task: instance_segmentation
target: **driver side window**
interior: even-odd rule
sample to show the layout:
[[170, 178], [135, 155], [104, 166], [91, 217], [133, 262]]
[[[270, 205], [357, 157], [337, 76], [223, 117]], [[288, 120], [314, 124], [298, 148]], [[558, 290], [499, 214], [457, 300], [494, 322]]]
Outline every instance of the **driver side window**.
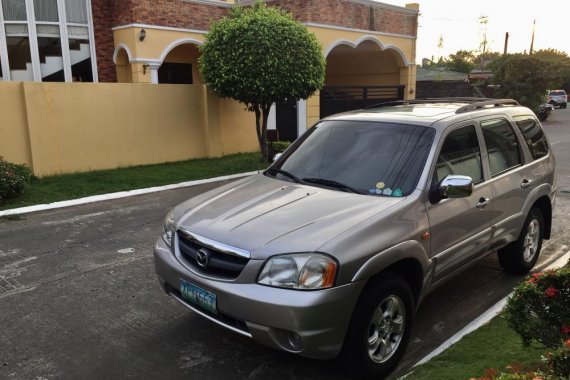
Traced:
[[447, 175], [462, 175], [471, 177], [475, 184], [483, 180], [480, 149], [475, 126], [466, 126], [451, 132], [445, 139], [437, 160], [435, 177], [437, 178], [437, 183], [440, 183]]

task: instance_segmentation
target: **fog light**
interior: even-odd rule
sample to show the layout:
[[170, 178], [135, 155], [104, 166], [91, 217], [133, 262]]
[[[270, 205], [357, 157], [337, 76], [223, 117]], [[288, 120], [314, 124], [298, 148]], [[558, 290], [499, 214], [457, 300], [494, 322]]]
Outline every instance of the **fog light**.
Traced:
[[296, 350], [300, 350], [303, 348], [303, 344], [302, 337], [298, 334], [294, 332], [289, 332], [289, 342], [293, 349], [294, 348]]

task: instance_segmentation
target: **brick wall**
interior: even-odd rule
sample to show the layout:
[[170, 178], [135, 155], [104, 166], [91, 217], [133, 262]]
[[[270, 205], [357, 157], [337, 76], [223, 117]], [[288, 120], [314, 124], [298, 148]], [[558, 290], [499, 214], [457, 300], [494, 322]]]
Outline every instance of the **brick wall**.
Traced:
[[417, 15], [409, 12], [397, 10], [380, 6], [373, 6], [351, 2], [343, 0], [271, 0], [269, 4], [281, 7], [292, 13], [296, 19], [302, 22], [311, 22], [345, 27], [350, 28], [375, 31], [412, 36], [416, 37], [416, 31]]
[[113, 33], [111, 29], [114, 25], [113, 20], [113, 14], [114, 2], [111, 0], [92, 0], [92, 10], [96, 52], [98, 75], [100, 82], [116, 82], [116, 70], [112, 59], [114, 51], [114, 44]]
[[227, 14], [229, 8], [212, 5], [176, 0], [120, 0], [116, 6], [114, 21], [115, 25], [122, 25], [132, 23], [141, 23], [164, 26], [203, 30], [207, 30], [212, 20], [218, 20]]

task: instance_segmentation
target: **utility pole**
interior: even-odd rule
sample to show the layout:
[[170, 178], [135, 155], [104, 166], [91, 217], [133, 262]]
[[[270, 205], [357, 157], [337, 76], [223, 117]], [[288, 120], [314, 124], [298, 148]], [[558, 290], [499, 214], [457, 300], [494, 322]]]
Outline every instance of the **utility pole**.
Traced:
[[534, 20], [533, 25], [532, 32], [531, 43], [529, 53], [529, 55], [532, 55], [533, 53], [534, 46], [535, 30], [536, 20]]
[[508, 46], [509, 34], [507, 31], [505, 35], [504, 50], [504, 55], [506, 55], [508, 51]]
[[484, 64], [486, 49], [488, 43], [487, 36], [487, 32], [488, 16], [482, 15], [479, 19], [479, 23], [481, 24], [482, 28], [483, 37], [482, 38], [481, 46], [480, 67], [481, 71], [485, 70], [484, 69]]

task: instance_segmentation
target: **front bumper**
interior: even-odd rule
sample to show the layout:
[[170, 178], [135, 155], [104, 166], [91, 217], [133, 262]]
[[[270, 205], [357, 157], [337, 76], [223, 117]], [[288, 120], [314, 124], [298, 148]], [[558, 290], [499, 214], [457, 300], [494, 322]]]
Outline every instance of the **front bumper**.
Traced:
[[[154, 248], [154, 257], [156, 272], [165, 291], [186, 306], [201, 315], [233, 331], [252, 338], [263, 345], [313, 358], [331, 358], [337, 356], [341, 349], [354, 307], [364, 285], [363, 281], [323, 290], [313, 291], [301, 291], [264, 286], [251, 281], [244, 281], [245, 278], [255, 279], [265, 260], [250, 260], [239, 277], [232, 281], [209, 278], [196, 274], [180, 263], [163, 240], [159, 239]], [[217, 301], [218, 315], [214, 315], [183, 299], [179, 289], [181, 279], [193, 284], [216, 295]]]

